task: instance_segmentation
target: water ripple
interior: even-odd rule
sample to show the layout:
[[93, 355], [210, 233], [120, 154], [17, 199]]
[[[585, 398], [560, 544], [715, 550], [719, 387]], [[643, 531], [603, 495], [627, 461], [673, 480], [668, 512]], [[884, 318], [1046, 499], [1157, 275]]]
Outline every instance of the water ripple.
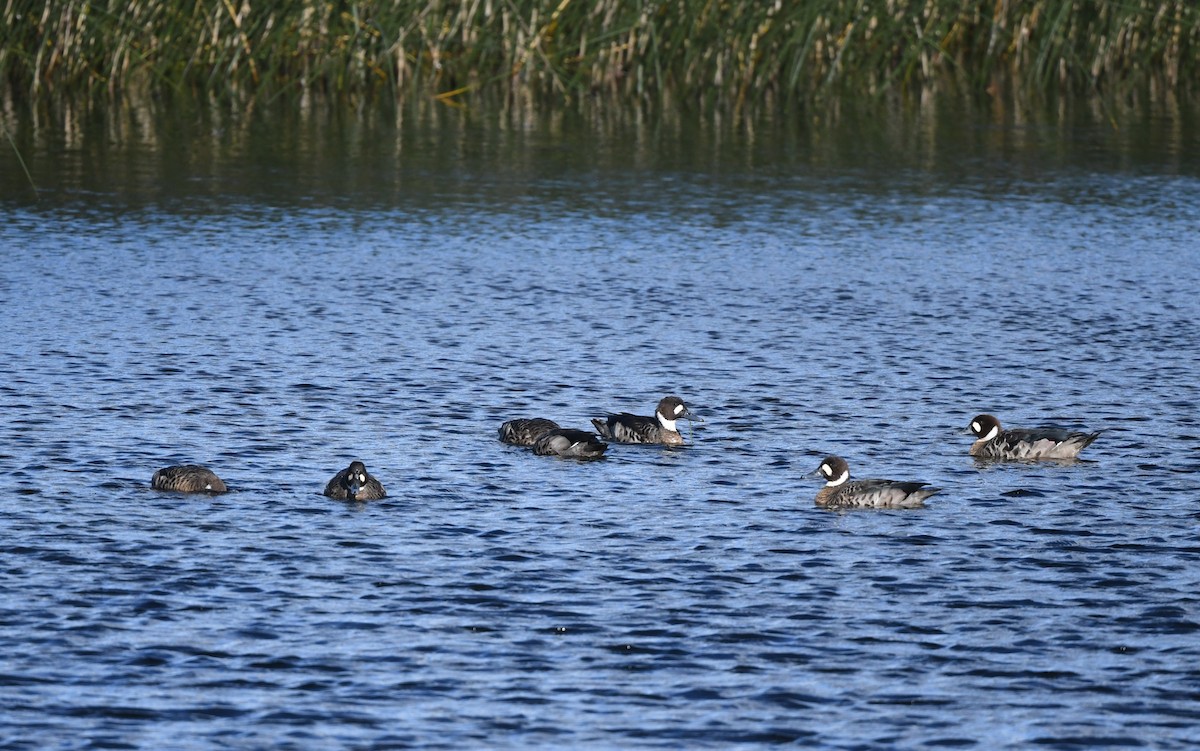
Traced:
[[[597, 214], [555, 192], [546, 203], [459, 215], [459, 208], [346, 212], [233, 205], [223, 216], [148, 211], [118, 216], [20, 209], [0, 231], [0, 244], [27, 252], [39, 274], [22, 274], [22, 304], [4, 306], [0, 492], [9, 500], [0, 559], [0, 690], [9, 749], [68, 747], [570, 747], [696, 748], [786, 743], [841, 748], [1189, 747], [1196, 721], [1200, 615], [1196, 320], [1199, 271], [1190, 241], [1200, 186], [1186, 179], [1140, 180], [1133, 203], [1128, 188], [1069, 176], [1054, 184], [885, 197], [857, 183], [728, 182], [718, 197], [660, 180], [619, 201], [625, 182], [595, 188], [609, 208]], [[705, 418], [680, 449], [611, 445], [606, 460], [584, 464], [537, 457], [494, 440], [501, 420], [540, 414], [577, 428], [610, 409], [648, 413], [665, 393], [680, 393]], [[1107, 431], [1081, 462], [1059, 465], [977, 465], [967, 457], [966, 421], [984, 410], [1015, 424], [1044, 421]], [[836, 514], [814, 509], [815, 481], [802, 479], [829, 452], [845, 454], [858, 474], [924, 479], [947, 489], [920, 511]], [[214, 465], [234, 492], [215, 498], [157, 494], [146, 487], [154, 468], [186, 460]], [[362, 458], [390, 491], [385, 502], [356, 506], [330, 502], [319, 491], [351, 458]], [[12, 253], [0, 257], [5, 280], [21, 273]]]

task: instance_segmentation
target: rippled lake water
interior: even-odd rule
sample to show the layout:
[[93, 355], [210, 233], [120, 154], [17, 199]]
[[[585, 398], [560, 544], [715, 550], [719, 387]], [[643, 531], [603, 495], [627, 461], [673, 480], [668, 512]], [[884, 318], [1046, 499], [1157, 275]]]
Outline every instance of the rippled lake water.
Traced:
[[[516, 136], [522, 159], [466, 137], [450, 158], [441, 131], [402, 135], [386, 150], [201, 166], [187, 154], [146, 161], [134, 147], [109, 164], [73, 150], [31, 156], [43, 195], [30, 201], [10, 171], [0, 226], [0, 500], [0, 748], [699, 748], [774, 744], [837, 748], [1192, 748], [1200, 737], [1200, 335], [1200, 183], [1193, 169], [1091, 153], [1061, 160], [989, 146], [922, 164], [901, 150], [819, 159], [808, 145], [689, 165], [605, 140], [536, 129]], [[584, 463], [540, 457], [495, 440], [503, 419], [540, 415], [580, 429], [609, 409], [645, 413], [672, 392], [703, 416], [680, 449], [612, 445], [604, 461]], [[975, 465], [966, 423], [981, 411], [1012, 425], [1052, 424], [1106, 431], [1076, 465]], [[846, 456], [855, 475], [926, 480], [946, 489], [917, 511], [834, 513], [813, 508], [819, 481], [803, 478], [830, 452]], [[149, 490], [154, 469], [183, 461], [213, 466], [233, 491], [211, 499]], [[387, 486], [388, 499], [356, 507], [322, 497], [325, 481], [357, 457]]]

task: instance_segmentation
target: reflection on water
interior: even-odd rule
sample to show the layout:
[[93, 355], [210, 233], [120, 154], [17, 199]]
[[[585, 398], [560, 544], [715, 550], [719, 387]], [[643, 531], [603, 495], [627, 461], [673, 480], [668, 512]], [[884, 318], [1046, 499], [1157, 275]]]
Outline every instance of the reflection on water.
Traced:
[[[397, 124], [372, 111], [250, 115], [234, 124], [202, 112], [162, 110], [147, 121], [145, 141], [21, 132], [42, 197], [34, 203], [6, 168], [0, 229], [0, 497], [5, 503], [0, 565], [0, 703], [13, 748], [129, 746], [310, 748], [315, 741], [367, 747], [711, 747], [786, 742], [828, 747], [1189, 747], [1197, 712], [1200, 549], [1197, 544], [1200, 265], [1194, 253], [1200, 200], [1191, 147], [1147, 122], [1137, 133], [1095, 125], [993, 128], [985, 117], [817, 128], [562, 112], [537, 118], [429, 110]], [[647, 414], [669, 392], [705, 416], [681, 449], [613, 445], [602, 462], [564, 462], [498, 443], [495, 428], [508, 418], [541, 415], [574, 428], [611, 409]], [[1075, 465], [976, 465], [964, 427], [980, 411], [1015, 426], [1045, 422], [1107, 431]], [[818, 482], [802, 479], [829, 452], [844, 455], [858, 475], [924, 480], [947, 489], [915, 513], [830, 513], [813, 508]], [[233, 491], [214, 500], [148, 490], [154, 469], [184, 460], [211, 464]], [[386, 501], [351, 508], [320, 496], [326, 480], [358, 456], [389, 490]]]
[[367, 101], [351, 106], [309, 100], [260, 102], [238, 106], [219, 100], [145, 98], [117, 106], [68, 99], [44, 103], [32, 112], [8, 100], [0, 116], [15, 141], [0, 151], [0, 198], [29, 202], [32, 190], [15, 153], [19, 151], [44, 201], [82, 194], [118, 195], [123, 202], [154, 203], [179, 198], [190, 204], [202, 197], [225, 202], [235, 195], [253, 201], [306, 199], [323, 205], [351, 200], [373, 204], [411, 203], [423, 194], [434, 204], [479, 196], [502, 206], [539, 197], [546, 180], [564, 179], [563, 190], [583, 190], [590, 175], [639, 181], [662, 174], [774, 177], [816, 174], [875, 183], [879, 173], [906, 174], [924, 191], [948, 180], [992, 189], [998, 181], [1038, 182], [1066, 169], [1195, 175], [1200, 144], [1200, 107], [1168, 96], [1148, 101], [1064, 100], [1037, 104], [1000, 97], [977, 103], [945, 95], [901, 103], [837, 101], [822, 109], [762, 107], [759, 114], [698, 113], [673, 107], [580, 106], [548, 110], [512, 104], [455, 108], [429, 101]]

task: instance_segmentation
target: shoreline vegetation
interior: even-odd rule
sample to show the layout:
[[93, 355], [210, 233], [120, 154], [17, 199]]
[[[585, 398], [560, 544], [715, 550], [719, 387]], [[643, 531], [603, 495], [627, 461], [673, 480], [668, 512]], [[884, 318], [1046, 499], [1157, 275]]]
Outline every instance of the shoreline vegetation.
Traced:
[[1193, 0], [1075, 0], [817, 0], [813, 2], [734, 0], [592, 0], [438, 0], [261, 2], [224, 0], [203, 3], [162, 0], [8, 0], [0, 20], [0, 88], [9, 102], [77, 95], [122, 97], [179, 93], [240, 99], [300, 95], [427, 97], [451, 105], [479, 95], [565, 103], [608, 97], [632, 101], [673, 100], [740, 109], [762, 101], [803, 102], [847, 93], [878, 98], [948, 88], [973, 96], [1005, 90], [1033, 97], [1058, 94], [1115, 95], [1134, 88], [1154, 98], [1191, 90], [1200, 76], [1200, 5]]

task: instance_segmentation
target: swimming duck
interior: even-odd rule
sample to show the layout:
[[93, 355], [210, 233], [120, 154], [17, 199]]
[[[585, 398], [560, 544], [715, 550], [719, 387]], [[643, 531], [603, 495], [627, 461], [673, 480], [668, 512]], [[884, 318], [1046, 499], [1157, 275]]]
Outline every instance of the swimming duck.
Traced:
[[607, 448], [607, 444], [599, 440], [596, 435], [590, 432], [579, 430], [558, 428], [544, 433], [536, 439], [532, 446], [533, 453], [539, 455], [551, 455], [563, 457], [586, 459], [600, 458]]
[[380, 482], [369, 474], [364, 464], [356, 459], [347, 468], [337, 473], [329, 482], [324, 491], [324, 495], [337, 500], [363, 501], [383, 499], [387, 495]]
[[559, 425], [551, 420], [543, 418], [522, 418], [506, 421], [499, 427], [499, 439], [503, 442], [514, 445], [529, 447], [534, 445], [535, 441], [546, 432], [559, 429]]
[[151, 488], [158, 490], [192, 493], [224, 493], [228, 490], [224, 482], [213, 472], [205, 467], [197, 465], [176, 465], [163, 468], [154, 473], [151, 480]]
[[826, 480], [826, 484], [818, 493], [815, 500], [816, 505], [823, 508], [839, 509], [856, 508], [917, 508], [923, 506], [923, 501], [941, 490], [924, 482], [912, 482], [881, 479], [865, 479], [850, 481], [848, 463], [840, 457], [831, 455], [825, 458], [814, 474], [818, 474]]
[[1072, 432], [1058, 428], [1044, 428], [1002, 430], [998, 418], [988, 414], [980, 414], [971, 421], [969, 429], [976, 438], [970, 449], [970, 455], [981, 459], [1015, 461], [1040, 460], [1044, 459], [1059, 460], [1075, 459], [1082, 450], [1098, 438], [1102, 431], [1090, 432]]
[[689, 411], [681, 398], [674, 396], [667, 396], [660, 401], [656, 409], [654, 417], [639, 416], [628, 413], [610, 414], [605, 418], [595, 418], [590, 420], [602, 438], [618, 442], [678, 445], [684, 443], [683, 438], [676, 428], [676, 420], [681, 419], [698, 420]]

